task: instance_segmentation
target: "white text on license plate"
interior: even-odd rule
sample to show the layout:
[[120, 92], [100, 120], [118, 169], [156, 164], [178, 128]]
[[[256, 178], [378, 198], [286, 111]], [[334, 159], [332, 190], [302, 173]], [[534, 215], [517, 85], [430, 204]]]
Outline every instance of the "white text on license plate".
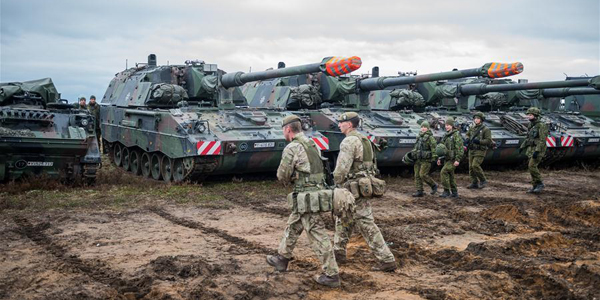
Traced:
[[506, 140], [505, 144], [510, 145], [519, 144], [519, 140]]
[[273, 142], [266, 142], [262, 143], [256, 143], [254, 144], [254, 148], [270, 148], [275, 146], [275, 143]]

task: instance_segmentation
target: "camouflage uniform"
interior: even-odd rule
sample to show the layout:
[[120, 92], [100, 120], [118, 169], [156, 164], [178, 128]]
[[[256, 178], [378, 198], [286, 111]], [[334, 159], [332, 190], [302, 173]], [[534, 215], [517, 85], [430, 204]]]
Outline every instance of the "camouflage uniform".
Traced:
[[87, 105], [87, 109], [92, 116], [94, 117], [95, 127], [96, 136], [98, 141], [98, 145], [100, 146], [101, 131], [100, 126], [100, 105], [97, 103], [93, 104], [95, 105], [89, 104]]
[[525, 150], [529, 160], [528, 165], [528, 169], [531, 175], [531, 182], [535, 190], [538, 185], [543, 185], [540, 172], [539, 171], [538, 166], [545, 154], [547, 147], [546, 142], [546, 138], [549, 134], [547, 125], [540, 121], [540, 111], [536, 108], [529, 108], [526, 114], [531, 114], [535, 116], [535, 119], [529, 124], [527, 137], [526, 139], [520, 148]]
[[[418, 193], [423, 191], [423, 182], [424, 182], [433, 188], [438, 186], [429, 174], [431, 167], [431, 163], [437, 161], [436, 146], [436, 141], [431, 131], [427, 130], [426, 132], [420, 132], [413, 149], [415, 161], [414, 168], [414, 178], [416, 187]], [[430, 127], [427, 122], [425, 127]]]
[[477, 185], [479, 182], [483, 183], [488, 182], [481, 166], [488, 148], [492, 146], [491, 130], [483, 124], [484, 118], [483, 113], [478, 113], [474, 115], [482, 120], [479, 125], [475, 125], [470, 127], [467, 133], [468, 144], [469, 174], [473, 185]]
[[[278, 254], [289, 260], [292, 258], [292, 253], [299, 237], [304, 229], [306, 231], [310, 245], [317, 255], [322, 265], [324, 273], [328, 276], [334, 276], [338, 274], [339, 270], [334, 256], [330, 239], [326, 231], [324, 222], [319, 213], [300, 213], [292, 211], [288, 219], [286, 227], [278, 249]], [[313, 188], [324, 188], [324, 186], [307, 186], [304, 179], [311, 175], [311, 166], [309, 157], [302, 143], [312, 145], [309, 151], [314, 151], [319, 155], [316, 147], [313, 142], [300, 132], [295, 134], [293, 141], [285, 147], [277, 173], [278, 180], [287, 183], [294, 183], [294, 194]]]
[[456, 180], [454, 174], [455, 169], [454, 162], [460, 162], [463, 156], [464, 152], [463, 140], [458, 130], [453, 129], [444, 136], [442, 142], [445, 146], [447, 150], [446, 156], [444, 158], [445, 162], [440, 173], [442, 184], [445, 191], [450, 191], [454, 194], [457, 194], [457, 189]]
[[[364, 197], [360, 197], [356, 199], [356, 211], [353, 216], [352, 221], [348, 224], [344, 224], [339, 217], [335, 219], [334, 251], [345, 257], [347, 244], [352, 234], [353, 227], [357, 228], [378, 260], [383, 263], [395, 263], [395, 259], [387, 245], [379, 229], [375, 223], [369, 199]], [[376, 173], [376, 166], [374, 162], [374, 152], [370, 141], [365, 137], [353, 129], [352, 129], [343, 140], [340, 145], [340, 152], [338, 156], [335, 169], [333, 173], [336, 185], [342, 185], [352, 178], [360, 177], [362, 173], [371, 171]], [[363, 160], [366, 156], [371, 158], [369, 162]], [[369, 148], [364, 148], [367, 144]]]

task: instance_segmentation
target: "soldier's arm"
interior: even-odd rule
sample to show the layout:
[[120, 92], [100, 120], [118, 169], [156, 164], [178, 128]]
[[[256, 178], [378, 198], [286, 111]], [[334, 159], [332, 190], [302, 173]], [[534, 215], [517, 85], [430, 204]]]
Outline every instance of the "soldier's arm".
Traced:
[[436, 148], [437, 144], [435, 138], [431, 135], [429, 138], [428, 142], [432, 156], [433, 161], [434, 160], [437, 160], [438, 156], [437, 158]]
[[294, 169], [294, 163], [295, 165], [294, 158], [295, 156], [293, 151], [293, 147], [290, 147], [291, 144], [284, 149], [280, 163], [277, 172], [277, 177], [279, 181], [286, 185], [291, 182]]
[[538, 129], [539, 131], [539, 135], [536, 141], [535, 145], [535, 149], [534, 151], [542, 152], [543, 151], [546, 144], [546, 137], [547, 137], [549, 133], [548, 128], [546, 124], [541, 124]]
[[340, 145], [340, 149], [335, 168], [333, 173], [334, 179], [334, 184], [339, 184], [343, 183], [351, 168], [352, 164], [354, 160], [354, 148], [351, 142], [350, 138], [345, 138]]
[[483, 138], [480, 142], [481, 145], [491, 146], [492, 144], [491, 131], [490, 129], [486, 127], [487, 128], [483, 129]]
[[464, 154], [464, 149], [462, 137], [461, 138], [460, 134], [455, 134], [454, 137], [454, 149], [455, 153], [454, 154], [455, 158], [454, 160], [459, 162], [461, 161]]

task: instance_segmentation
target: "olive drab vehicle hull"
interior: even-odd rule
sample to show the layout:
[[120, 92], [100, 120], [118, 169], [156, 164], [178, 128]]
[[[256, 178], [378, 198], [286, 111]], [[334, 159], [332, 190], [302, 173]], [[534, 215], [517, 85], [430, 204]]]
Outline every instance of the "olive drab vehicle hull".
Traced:
[[[497, 78], [521, 73], [523, 66], [519, 63], [505, 65], [489, 63], [480, 68], [430, 74], [411, 77], [377, 77], [365, 78], [356, 76], [333, 78], [317, 74], [302, 75], [248, 84], [243, 89], [251, 107], [272, 107], [291, 110], [295, 114], [310, 118], [314, 128], [329, 139], [330, 149], [326, 154], [334, 159], [339, 149], [339, 145], [344, 137], [337, 127], [339, 115], [347, 111], [357, 111], [362, 121], [358, 131], [368, 137], [378, 149], [376, 157], [379, 167], [394, 167], [404, 165], [402, 159], [406, 153], [412, 150], [420, 130], [420, 124], [426, 117], [404, 109], [400, 105], [390, 108], [390, 103], [385, 107], [380, 104], [389, 100], [394, 87], [422, 82], [478, 76]], [[409, 97], [416, 93], [410, 92], [401, 96]]]
[[0, 181], [14, 180], [34, 176], [42, 176], [67, 182], [94, 183], [96, 172], [100, 165], [100, 154], [95, 134], [94, 119], [86, 110], [75, 109], [64, 100], [59, 100], [59, 95], [50, 78], [38, 80], [0, 84]]
[[[110, 84], [102, 100], [101, 121], [104, 142], [112, 160], [116, 165], [136, 174], [167, 181], [200, 180], [209, 175], [271, 172], [276, 170], [286, 143], [281, 126], [282, 120], [291, 113], [274, 109], [248, 108], [239, 87], [249, 81], [318, 72], [325, 72], [335, 77], [360, 67], [360, 58], [343, 59], [327, 58], [320, 63], [263, 72], [243, 73], [239, 72], [226, 74], [215, 65], [197, 61], [188, 61], [185, 65], [167, 66], [157, 66], [155, 56], [150, 54], [148, 64], [127, 70], [117, 74]], [[311, 123], [304, 119], [303, 126], [307, 133], [324, 152], [328, 149], [327, 139], [318, 132], [311, 130]]]

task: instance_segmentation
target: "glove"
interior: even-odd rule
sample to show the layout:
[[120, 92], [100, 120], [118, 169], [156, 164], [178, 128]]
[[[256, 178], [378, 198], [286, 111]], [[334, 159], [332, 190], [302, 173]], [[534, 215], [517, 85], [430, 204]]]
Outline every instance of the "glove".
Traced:
[[537, 159], [539, 155], [539, 153], [540, 152], [537, 151], [533, 152], [532, 157], [533, 159]]
[[480, 144], [480, 140], [478, 139], [474, 139], [471, 141], [475, 144]]

